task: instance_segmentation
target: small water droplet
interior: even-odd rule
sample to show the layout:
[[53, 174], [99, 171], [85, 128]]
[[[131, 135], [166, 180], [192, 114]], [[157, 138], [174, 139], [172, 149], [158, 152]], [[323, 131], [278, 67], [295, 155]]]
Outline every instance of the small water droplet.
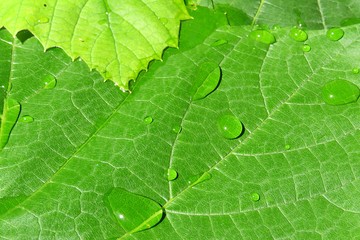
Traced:
[[144, 122], [147, 124], [151, 124], [153, 122], [153, 118], [150, 116], [148, 116], [144, 118]]
[[51, 89], [55, 88], [56, 84], [57, 86], [57, 81], [55, 77], [51, 75], [47, 75], [44, 79], [43, 82], [44, 80], [44, 89]]
[[34, 118], [28, 115], [26, 115], [22, 116], [19, 120], [21, 122], [26, 123], [30, 123], [34, 121]]
[[48, 23], [49, 22], [49, 18], [45, 17], [43, 17], [39, 19], [38, 18], [37, 23], [42, 24]]
[[110, 193], [106, 195], [105, 201], [107, 206], [114, 215], [117, 221], [125, 231], [133, 233], [147, 229], [152, 227], [158, 224], [162, 219], [164, 213], [162, 207], [158, 203], [151, 199], [141, 195], [136, 194], [129, 192], [124, 189], [120, 188], [114, 188]]
[[179, 126], [174, 126], [172, 129], [172, 131], [178, 134], [182, 131], [182, 128], [179, 124]]
[[325, 84], [322, 89], [322, 95], [324, 102], [330, 105], [338, 105], [347, 104], [349, 103], [356, 102], [359, 97], [360, 93], [360, 91], [358, 87], [354, 84], [346, 80], [334, 80]]
[[272, 29], [276, 31], [277, 30], [281, 29], [281, 26], [278, 24], [274, 24], [276, 25], [273, 25]]
[[221, 39], [217, 40], [210, 45], [213, 47], [223, 45], [228, 43], [228, 41], [224, 39]]
[[341, 39], [344, 35], [344, 31], [340, 28], [330, 28], [327, 32], [326, 34], [327, 38], [333, 41], [337, 41]]
[[221, 69], [218, 65], [218, 64], [211, 62], [203, 62], [199, 67], [198, 72], [196, 76], [196, 81], [194, 85], [194, 88], [196, 88], [196, 92], [193, 96], [193, 100], [199, 100], [204, 98], [209, 95], [213, 92], [215, 91], [219, 84], [221, 79]]
[[286, 150], [290, 150], [291, 149], [291, 145], [287, 144], [286, 143], [285, 148]]
[[204, 173], [193, 176], [189, 178], [188, 183], [188, 184], [192, 187], [199, 184], [211, 179], [212, 177], [212, 175], [208, 172], [204, 172]]
[[295, 27], [290, 30], [290, 34], [289, 34], [291, 38], [293, 38], [295, 41], [302, 42], [306, 41], [308, 38], [308, 37], [307, 33], [303, 30]]
[[273, 34], [270, 32], [266, 30], [263, 30], [260, 29], [252, 31], [249, 35], [250, 38], [256, 41], [267, 44], [272, 44], [276, 42], [276, 40]]
[[83, 43], [84, 42], [86, 41], [82, 38], [78, 38], [79, 41]]
[[176, 170], [169, 168], [167, 172], [167, 177], [168, 181], [172, 181], [176, 179], [178, 176], [178, 174]]
[[302, 46], [302, 50], [305, 52], [310, 52], [311, 48], [311, 46], [307, 44], [305, 44]]
[[360, 68], [353, 68], [352, 71], [352, 73], [357, 74], [360, 72], [359, 69]]
[[260, 195], [259, 194], [255, 192], [256, 193], [252, 193], [251, 196], [251, 200], [255, 202], [259, 201], [260, 199]]
[[229, 139], [233, 139], [237, 138], [242, 134], [243, 130], [243, 126], [241, 121], [233, 115], [226, 114], [228, 115], [226, 115], [221, 116], [218, 120], [218, 128], [220, 132], [223, 137]]

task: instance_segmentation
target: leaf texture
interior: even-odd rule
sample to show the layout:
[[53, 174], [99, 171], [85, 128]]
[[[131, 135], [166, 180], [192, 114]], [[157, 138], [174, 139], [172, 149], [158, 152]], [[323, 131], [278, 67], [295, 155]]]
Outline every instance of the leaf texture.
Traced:
[[97, 69], [105, 79], [111, 79], [123, 89], [128, 89], [128, 80], [135, 80], [141, 70], [146, 70], [149, 62], [154, 59], [161, 59], [162, 51], [167, 47], [177, 47], [180, 21], [189, 17], [182, 1], [178, 0], [169, 0], [154, 1], [144, 0], [140, 1], [92, 0], [71, 1], [63, 0], [58, 1], [54, 0], [41, 1], [33, 0], [22, 0], [10, 1], [6, 0], [0, 3], [0, 26], [4, 26], [14, 35], [21, 30], [28, 29], [40, 40], [45, 49], [53, 47], [61, 47], [73, 59], [80, 57], [86, 62], [91, 69]]
[[[6, 239], [42, 238], [97, 239], [355, 239], [360, 237], [359, 198], [360, 113], [359, 102], [338, 106], [325, 105], [321, 95], [322, 85], [339, 77], [360, 86], [359, 76], [352, 71], [360, 60], [360, 26], [356, 24], [344, 27], [345, 35], [339, 42], [329, 40], [324, 29], [307, 31], [311, 52], [303, 52], [303, 43], [294, 41], [289, 35], [291, 27], [271, 31], [276, 39], [276, 43], [269, 45], [248, 38], [253, 26], [225, 26], [213, 28], [204, 40], [195, 44], [185, 44], [192, 39], [190, 33], [205, 27], [196, 23], [183, 24], [185, 48], [167, 50], [163, 62], [154, 62], [149, 71], [141, 76], [130, 94], [121, 93], [113, 86], [106, 86], [98, 73], [90, 71], [82, 61], [73, 62], [61, 50], [54, 48], [44, 53], [39, 42], [32, 38], [22, 44], [18, 40], [8, 43], [14, 46], [11, 60], [17, 63], [10, 68], [12, 88], [9, 94], [23, 105], [21, 114], [35, 117], [32, 123], [17, 123], [7, 145], [0, 154], [0, 195], [0, 222], [1, 236]], [[166, 213], [161, 223], [147, 230], [130, 234], [117, 224], [112, 213], [106, 206], [104, 198], [113, 188], [119, 188], [151, 199], [160, 204]], [[194, 87], [200, 66], [205, 62], [214, 62], [222, 68], [222, 78], [218, 88], [203, 99], [192, 101]], [[217, 119], [226, 114], [233, 114], [244, 124], [245, 132], [236, 140], [223, 139], [217, 128]], [[57, 86], [53, 89], [43, 89], [43, 79], [50, 74], [57, 78]], [[166, 175], [169, 168], [177, 170], [178, 178], [169, 182]], [[214, 18], [210, 11], [204, 9], [206, 18]], [[154, 120], [149, 124], [143, 121], [149, 116]], [[172, 129], [180, 126], [182, 130], [175, 133]], [[3, 29], [1, 39], [9, 36]], [[253, 194], [258, 194], [259, 199], [253, 200]]]

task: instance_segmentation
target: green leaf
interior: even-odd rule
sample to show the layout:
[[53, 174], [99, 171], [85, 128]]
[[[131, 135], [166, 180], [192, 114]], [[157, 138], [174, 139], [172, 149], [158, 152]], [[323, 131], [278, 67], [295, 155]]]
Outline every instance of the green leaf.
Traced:
[[140, 71], [147, 69], [148, 63], [154, 59], [161, 59], [163, 49], [167, 47], [177, 47], [178, 43], [179, 21], [189, 17], [183, 4], [182, 0], [170, 0], [151, 1], [147, 0], [137, 1], [124, 1], [120, 3], [115, 0], [103, 0], [89, 1], [83, 0], [74, 2], [49, 0], [45, 1], [29, 0], [5, 0], [0, 2], [0, 26], [4, 26], [14, 35], [21, 30], [28, 29], [40, 40], [45, 49], [56, 46], [61, 48], [74, 59], [81, 57], [88, 64], [91, 69], [97, 69], [105, 79], [111, 79], [123, 89], [128, 89], [128, 81], [136, 78]]
[[[2, 31], [2, 41], [14, 47], [9, 61], [15, 63], [6, 70], [13, 87], [9, 94], [22, 104], [21, 116], [32, 116], [35, 120], [30, 123], [18, 122], [13, 129], [9, 142], [0, 154], [0, 229], [3, 238], [12, 239], [40, 238], [85, 239], [338, 239], [359, 238], [360, 165], [360, 114], [359, 101], [337, 106], [325, 104], [322, 95], [323, 86], [335, 79], [344, 79], [359, 87], [359, 76], [352, 71], [360, 60], [359, 24], [342, 27], [345, 33], [339, 41], [333, 41], [327, 38], [325, 29], [306, 29], [310, 51], [303, 52], [304, 43], [296, 41], [289, 36], [292, 26], [267, 31], [275, 35], [276, 42], [270, 45], [253, 39], [248, 35], [254, 30], [253, 26], [224, 26], [212, 29], [207, 37], [193, 44], [184, 44], [188, 48], [167, 50], [163, 62], [154, 62], [150, 70], [142, 75], [130, 94], [121, 93], [112, 85], [103, 84], [99, 74], [88, 69], [83, 61], [72, 62], [62, 50], [55, 48], [44, 52], [39, 42], [33, 38], [24, 42], [4, 40], [7, 34]], [[106, 196], [113, 188], [151, 199], [151, 203], [159, 203], [166, 215], [157, 225], [144, 231], [136, 232], [161, 214], [158, 206], [140, 217], [146, 219], [133, 225], [121, 226], [107, 203]], [[217, 63], [222, 69], [221, 82], [215, 91], [199, 101], [192, 101], [199, 67], [205, 62]], [[226, 139], [218, 129], [218, 119], [225, 115], [232, 115], [243, 123], [243, 134], [235, 139]], [[187, 33], [199, 31], [207, 26], [185, 23], [181, 30]], [[44, 89], [44, 80], [50, 75], [58, 80], [54, 89]], [[169, 182], [168, 175], [169, 168], [177, 172], [177, 178]], [[214, 14], [207, 10], [203, 17], [213, 18]], [[181, 41], [192, 41], [191, 37], [183, 37]], [[126, 196], [120, 203], [134, 199]], [[136, 206], [134, 212], [141, 213]]]
[[325, 29], [329, 27], [346, 26], [360, 23], [359, 13], [360, 11], [360, 5], [354, 0], [345, 0], [340, 3], [336, 1], [312, 0], [307, 1], [283, 0], [260, 0], [245, 1], [223, 0], [192, 0], [193, 4], [210, 8], [214, 8], [227, 13], [231, 25], [247, 25], [250, 23], [247, 19], [251, 19], [251, 25], [261, 25], [274, 26], [278, 25], [283, 26], [298, 26], [313, 29]]

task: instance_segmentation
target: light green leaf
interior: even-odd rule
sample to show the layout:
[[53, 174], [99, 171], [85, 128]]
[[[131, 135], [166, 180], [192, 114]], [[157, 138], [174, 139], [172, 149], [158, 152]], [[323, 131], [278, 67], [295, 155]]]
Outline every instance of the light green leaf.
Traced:
[[147, 69], [148, 63], [154, 59], [161, 59], [163, 49], [167, 47], [177, 47], [180, 20], [189, 18], [182, 0], [168, 0], [152, 1], [148, 0], [136, 1], [99, 0], [91, 1], [83, 0], [79, 1], [53, 0], [40, 1], [36, 0], [5, 0], [0, 2], [0, 26], [4, 26], [14, 35], [21, 30], [28, 29], [40, 40], [45, 49], [56, 46], [64, 49], [66, 53], [74, 59], [81, 56], [91, 69], [97, 69], [105, 79], [111, 79], [123, 89], [128, 89], [128, 81], [136, 78], [141, 70]]
[[[360, 86], [359, 76], [352, 71], [360, 60], [359, 24], [342, 27], [345, 33], [339, 41], [333, 41], [327, 38], [325, 29], [307, 29], [309, 52], [303, 52], [303, 44], [289, 37], [290, 27], [267, 31], [273, 33], [277, 41], [271, 45], [256, 41], [249, 36], [253, 26], [226, 26], [215, 28], [202, 40], [183, 49], [167, 51], [163, 62], [155, 62], [147, 73], [142, 75], [130, 94], [120, 93], [114, 86], [103, 84], [100, 74], [90, 71], [82, 61], [73, 62], [60, 49], [52, 49], [44, 53], [40, 44], [33, 38], [22, 44], [17, 41], [7, 43], [14, 46], [10, 60], [16, 63], [7, 71], [13, 74], [8, 79], [13, 85], [10, 95], [22, 104], [21, 116], [28, 115], [35, 119], [32, 123], [17, 123], [6, 146], [0, 154], [0, 226], [2, 238], [11, 239], [41, 238], [84, 239], [340, 239], [359, 238], [360, 162], [360, 101], [336, 106], [326, 104], [322, 97], [322, 87], [332, 80], [343, 79]], [[158, 202], [165, 211], [165, 216], [159, 224], [147, 230], [135, 232], [160, 215], [156, 212], [135, 227], [122, 228], [107, 205], [105, 196], [115, 187]], [[218, 63], [222, 70], [222, 79], [217, 89], [202, 100], [192, 102], [199, 66], [208, 61]], [[218, 128], [218, 118], [231, 114], [243, 123], [244, 133], [237, 139], [224, 138]], [[44, 89], [44, 78], [51, 75], [58, 79], [54, 89]], [[185, 23], [182, 29], [185, 33], [196, 32], [205, 26]], [[168, 181], [168, 169], [178, 172], [176, 180]], [[214, 18], [209, 10], [203, 17]], [[193, 41], [189, 36], [181, 41]]]

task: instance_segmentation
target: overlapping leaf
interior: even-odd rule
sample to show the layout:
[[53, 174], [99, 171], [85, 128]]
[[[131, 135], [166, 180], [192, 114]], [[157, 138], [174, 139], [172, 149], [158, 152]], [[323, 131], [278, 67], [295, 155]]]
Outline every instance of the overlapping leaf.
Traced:
[[[360, 113], [359, 102], [340, 106], [327, 106], [321, 98], [321, 87], [329, 81], [341, 78], [360, 85], [359, 76], [351, 71], [358, 66], [360, 41], [358, 25], [345, 27], [345, 36], [339, 41], [329, 41], [324, 30], [308, 31], [311, 52], [303, 52], [303, 44], [289, 38], [289, 27], [273, 31], [278, 42], [269, 46], [248, 38], [251, 26], [214, 28], [205, 41], [186, 45], [185, 49], [168, 51], [164, 62], [155, 62], [147, 73], [142, 76], [131, 95], [120, 94], [114, 87], [104, 85], [99, 75], [88, 70], [82, 61], [73, 62], [57, 49], [43, 53], [40, 44], [32, 38], [23, 44], [10, 41], [3, 31], [2, 39], [15, 46], [11, 56], [16, 64], [11, 67], [13, 88], [10, 94], [22, 104], [22, 115], [32, 115], [35, 120], [31, 123], [19, 123], [15, 126], [9, 142], [0, 155], [1, 207], [0, 226], [2, 237], [12, 239], [37, 238], [83, 238], [106, 239], [110, 238], [145, 239], [267, 239], [275, 238], [304, 239], [335, 239], [358, 238], [360, 221], [358, 209], [359, 193]], [[104, 199], [107, 193], [116, 186], [153, 199], [164, 207], [166, 215], [162, 222], [151, 229], [129, 235], [116, 222]], [[222, 70], [220, 87], [203, 99], [192, 101], [194, 81], [203, 62], [218, 63]], [[238, 117], [244, 124], [245, 132], [238, 140], [224, 139], [217, 131], [217, 118], [230, 113]], [[55, 75], [59, 84], [53, 90], [43, 89], [43, 76]], [[180, 176], [170, 183], [165, 176], [168, 168], [176, 169]], [[188, 185], [206, 173], [213, 177], [195, 186]], [[205, 26], [193, 24], [187, 31], [193, 32]], [[154, 119], [150, 125], [142, 121], [149, 116]], [[172, 129], [180, 126], [183, 131], [175, 133]], [[253, 194], [259, 194], [260, 200], [253, 201]], [[209, 19], [215, 16], [203, 14]]]
[[128, 81], [136, 78], [139, 72], [147, 68], [149, 62], [154, 59], [161, 59], [163, 49], [167, 47], [177, 47], [180, 20], [187, 19], [188, 15], [181, 0], [171, 0], [151, 1], [147, 0], [139, 1], [93, 0], [70, 1], [64, 0], [59, 1], [51, 0], [44, 1], [30, 0], [5, 0], [0, 3], [0, 26], [5, 26], [14, 36], [19, 30], [28, 29], [40, 40], [45, 49], [55, 46], [63, 48], [67, 54], [74, 59], [80, 56], [90, 67], [98, 70], [105, 79], [111, 79], [123, 89], [128, 89]]

